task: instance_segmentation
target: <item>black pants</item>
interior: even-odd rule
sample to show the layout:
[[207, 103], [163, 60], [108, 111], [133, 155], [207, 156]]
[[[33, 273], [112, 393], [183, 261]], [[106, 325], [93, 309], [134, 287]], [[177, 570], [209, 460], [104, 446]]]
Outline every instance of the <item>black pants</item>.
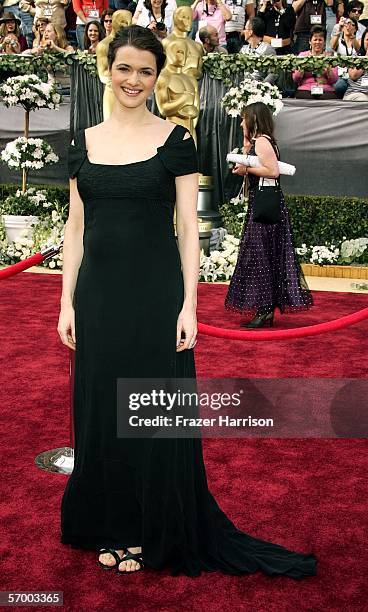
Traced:
[[309, 50], [310, 46], [309, 37], [310, 36], [309, 32], [300, 32], [296, 34], [293, 51], [295, 55], [298, 55], [300, 52]]
[[229, 54], [235, 53], [239, 53], [241, 46], [242, 48], [243, 42], [241, 37], [241, 33], [234, 31], [236, 32], [226, 33], [227, 47], [227, 49]]

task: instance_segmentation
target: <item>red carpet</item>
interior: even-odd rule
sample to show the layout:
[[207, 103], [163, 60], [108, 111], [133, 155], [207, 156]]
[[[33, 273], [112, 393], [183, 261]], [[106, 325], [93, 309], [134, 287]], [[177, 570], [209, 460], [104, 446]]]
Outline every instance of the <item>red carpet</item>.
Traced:
[[[60, 343], [56, 330], [61, 281], [60, 276], [23, 273], [0, 284], [0, 311], [3, 439], [1, 444], [2, 486], [1, 522], [2, 526], [2, 553], [1, 590], [51, 590], [64, 592], [64, 608], [69, 611], [112, 610], [204, 611], [267, 611], [280, 612], [342, 610], [364, 612], [368, 594], [366, 479], [368, 464], [365, 440], [247, 440], [243, 439], [203, 440], [210, 488], [223, 508], [238, 527], [256, 536], [274, 541], [299, 551], [313, 551], [319, 559], [318, 576], [297, 582], [281, 577], [272, 579], [261, 574], [241, 577], [207, 574], [195, 579], [147, 571], [129, 577], [102, 571], [97, 567], [94, 554], [73, 550], [59, 544], [59, 508], [66, 477], [43, 472], [34, 466], [34, 456], [45, 450], [69, 444], [68, 352]], [[198, 375], [203, 376], [297, 377], [366, 378], [366, 343], [368, 322], [340, 332], [286, 343], [257, 343], [227, 342], [201, 336], [196, 349]], [[276, 318], [277, 326], [288, 327], [325, 321], [367, 306], [367, 296], [354, 294], [316, 293], [313, 311]], [[223, 311], [223, 302], [226, 286], [200, 285], [199, 320], [221, 326], [236, 327], [239, 317]]]

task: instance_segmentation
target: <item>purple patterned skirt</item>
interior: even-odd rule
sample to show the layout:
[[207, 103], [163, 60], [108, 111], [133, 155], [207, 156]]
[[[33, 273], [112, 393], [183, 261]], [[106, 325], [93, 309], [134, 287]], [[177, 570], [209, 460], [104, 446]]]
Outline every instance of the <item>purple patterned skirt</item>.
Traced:
[[253, 209], [255, 196], [258, 185], [258, 178], [251, 176], [250, 182], [248, 210], [243, 227], [237, 263], [229, 287], [225, 302], [225, 309], [237, 311], [246, 315], [252, 316], [259, 310], [271, 310], [276, 307], [282, 312], [309, 308], [313, 303], [312, 297], [303, 275], [294, 249], [292, 233], [289, 217], [283, 194], [281, 194], [281, 221], [276, 224], [264, 224], [253, 221]]

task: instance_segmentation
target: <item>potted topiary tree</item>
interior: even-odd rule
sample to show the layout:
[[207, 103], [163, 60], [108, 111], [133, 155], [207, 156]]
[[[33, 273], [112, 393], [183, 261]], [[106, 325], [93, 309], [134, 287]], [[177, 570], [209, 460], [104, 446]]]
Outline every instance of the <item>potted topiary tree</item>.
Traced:
[[27, 191], [27, 178], [29, 170], [38, 170], [47, 165], [56, 163], [59, 159], [50, 146], [45, 140], [38, 138], [29, 138], [29, 118], [30, 112], [41, 108], [58, 109], [62, 97], [56, 90], [55, 84], [43, 82], [37, 75], [24, 75], [8, 78], [0, 87], [0, 96], [4, 105], [8, 107], [17, 105], [21, 105], [25, 111], [24, 135], [8, 143], [1, 153], [1, 159], [11, 169], [22, 170], [22, 188], [13, 196], [9, 196], [4, 202], [0, 203], [0, 211], [2, 215], [8, 239], [14, 241], [23, 229], [32, 227], [38, 219], [37, 212], [41, 209], [37, 204], [37, 196], [42, 201], [42, 192]]

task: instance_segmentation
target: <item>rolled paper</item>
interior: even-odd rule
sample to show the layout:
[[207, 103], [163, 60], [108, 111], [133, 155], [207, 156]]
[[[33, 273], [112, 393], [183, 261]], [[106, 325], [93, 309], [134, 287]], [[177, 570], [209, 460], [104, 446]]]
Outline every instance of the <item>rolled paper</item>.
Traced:
[[[257, 156], [242, 155], [238, 154], [229, 153], [227, 156], [227, 161], [229, 162], [247, 166], [250, 167], [260, 167], [261, 164]], [[279, 170], [280, 174], [293, 176], [296, 171], [296, 167], [290, 164], [280, 161], [278, 162]]]

